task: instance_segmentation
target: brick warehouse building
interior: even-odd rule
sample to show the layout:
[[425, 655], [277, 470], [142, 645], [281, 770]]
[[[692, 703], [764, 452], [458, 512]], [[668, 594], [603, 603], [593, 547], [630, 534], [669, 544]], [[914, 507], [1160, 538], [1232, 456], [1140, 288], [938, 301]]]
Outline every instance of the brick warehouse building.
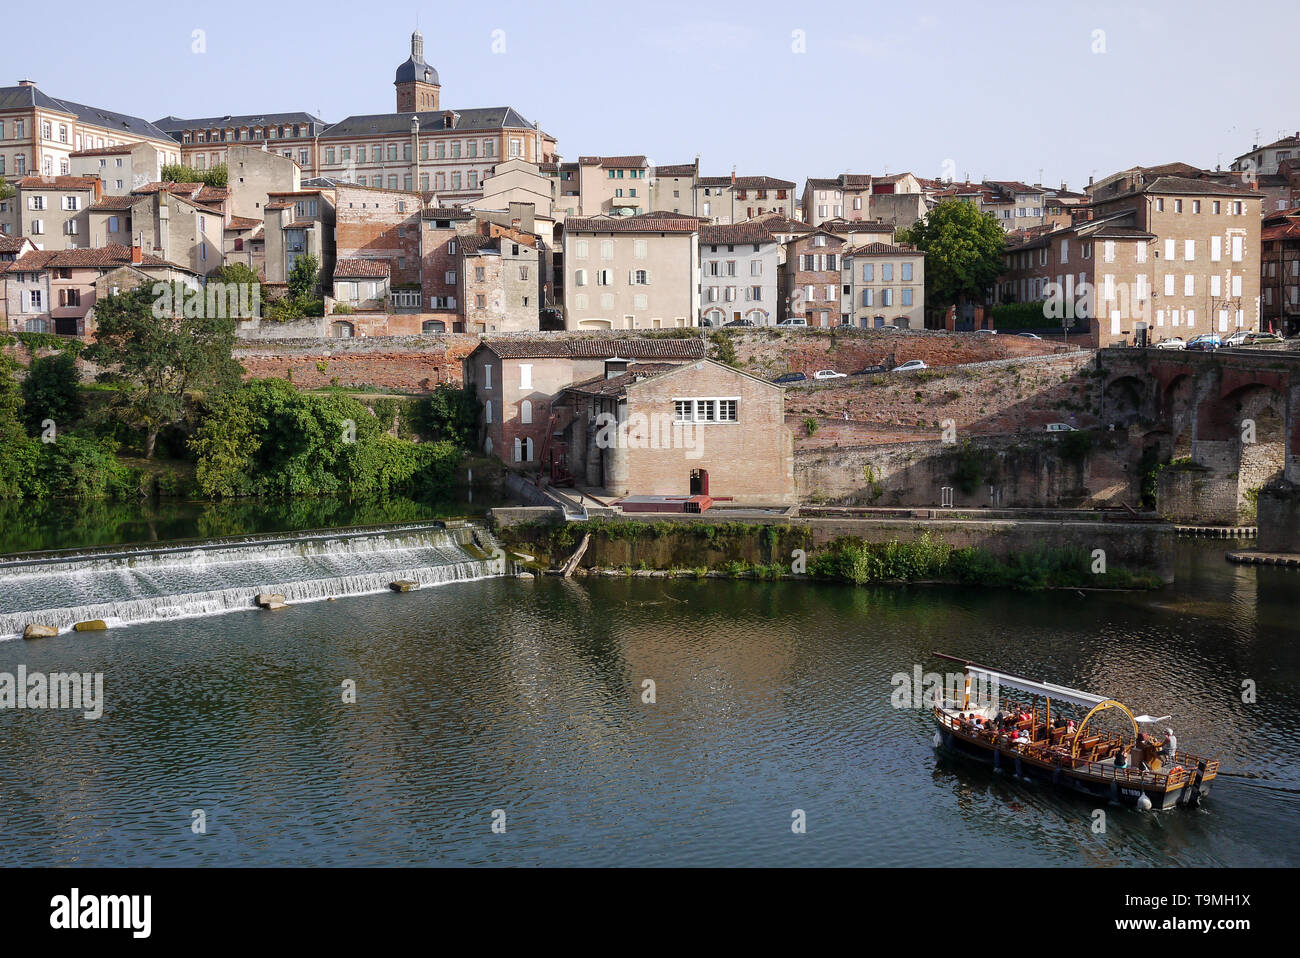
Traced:
[[568, 386], [591, 380], [612, 370], [623, 371], [631, 363], [662, 363], [677, 364], [702, 360], [707, 350], [700, 339], [642, 339], [624, 338], [578, 339], [485, 338], [463, 361], [463, 383], [473, 389], [484, 410], [481, 449], [514, 465], [539, 467], [546, 439], [555, 431], [553, 404]]
[[781, 387], [718, 362], [706, 359], [686, 364], [645, 363], [614, 365], [606, 373], [569, 387], [556, 402], [556, 408], [572, 410], [562, 431], [568, 466], [578, 485], [603, 489], [610, 496], [675, 496], [704, 495], [745, 505], [789, 504], [795, 501], [793, 432], [784, 423], [784, 394]]

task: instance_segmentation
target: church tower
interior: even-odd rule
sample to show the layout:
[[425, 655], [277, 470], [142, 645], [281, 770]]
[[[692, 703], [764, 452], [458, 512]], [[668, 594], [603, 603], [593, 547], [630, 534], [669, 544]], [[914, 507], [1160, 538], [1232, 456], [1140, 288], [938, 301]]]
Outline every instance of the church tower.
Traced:
[[438, 74], [424, 59], [422, 34], [417, 30], [411, 34], [411, 57], [397, 68], [395, 80], [397, 112], [425, 112], [439, 109], [440, 84]]

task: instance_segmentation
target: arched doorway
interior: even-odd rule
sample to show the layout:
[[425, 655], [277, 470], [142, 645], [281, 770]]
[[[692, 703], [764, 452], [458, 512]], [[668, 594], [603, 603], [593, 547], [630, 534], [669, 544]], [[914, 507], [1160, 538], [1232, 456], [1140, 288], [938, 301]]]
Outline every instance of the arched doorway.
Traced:
[[335, 321], [330, 328], [330, 335], [334, 338], [350, 338], [354, 336], [354, 327], [351, 322], [343, 321]]

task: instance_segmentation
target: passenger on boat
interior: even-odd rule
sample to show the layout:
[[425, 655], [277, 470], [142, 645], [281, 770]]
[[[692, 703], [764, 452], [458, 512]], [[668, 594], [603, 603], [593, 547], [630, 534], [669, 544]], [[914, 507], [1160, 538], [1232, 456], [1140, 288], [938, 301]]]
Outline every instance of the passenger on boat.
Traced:
[[1161, 755], [1166, 758], [1169, 762], [1173, 761], [1176, 751], [1176, 737], [1172, 728], [1166, 728], [1167, 736], [1163, 744], [1161, 751]]
[[1116, 769], [1126, 769], [1128, 766], [1128, 748], [1121, 747], [1115, 757], [1114, 764]]

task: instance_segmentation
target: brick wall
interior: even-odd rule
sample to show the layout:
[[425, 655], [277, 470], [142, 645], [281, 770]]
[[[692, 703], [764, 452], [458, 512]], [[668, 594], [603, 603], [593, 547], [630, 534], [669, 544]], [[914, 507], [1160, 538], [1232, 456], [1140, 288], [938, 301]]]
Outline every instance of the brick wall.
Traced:
[[438, 336], [310, 341], [278, 341], [241, 345], [234, 350], [234, 358], [244, 366], [250, 378], [290, 378], [295, 385], [304, 388], [319, 388], [335, 385], [358, 389], [377, 388], [411, 392], [429, 391], [444, 381], [460, 385], [462, 361], [478, 343], [478, 337], [459, 334], [447, 334]]

